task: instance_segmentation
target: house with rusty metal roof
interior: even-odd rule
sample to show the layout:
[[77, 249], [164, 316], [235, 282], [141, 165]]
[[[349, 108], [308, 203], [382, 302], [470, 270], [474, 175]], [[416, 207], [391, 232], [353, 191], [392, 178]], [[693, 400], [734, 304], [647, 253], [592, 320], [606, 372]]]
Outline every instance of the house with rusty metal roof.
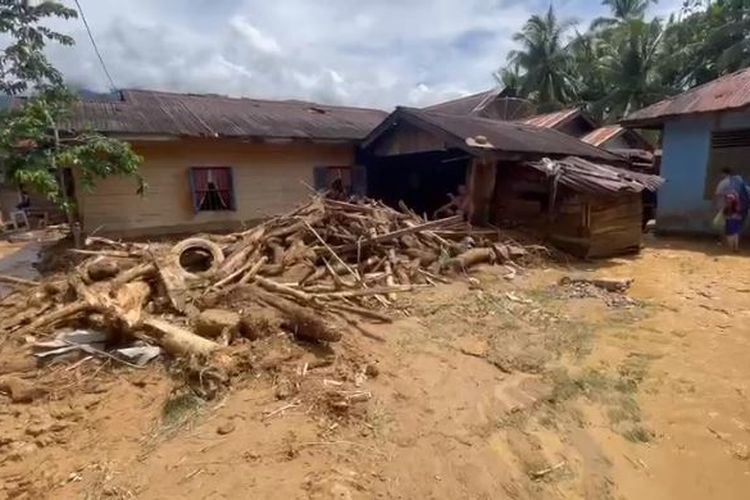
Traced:
[[713, 233], [712, 222], [715, 215], [715, 191], [723, 168], [731, 168], [748, 180], [750, 176], [750, 80], [750, 69], [744, 69], [725, 76], [630, 114], [621, 123], [624, 127], [660, 130], [662, 135], [662, 154], [661, 175], [668, 180], [661, 190], [656, 220], [657, 229], [664, 232]]
[[556, 130], [580, 139], [595, 146], [629, 156], [629, 152], [650, 152], [654, 147], [638, 132], [615, 125], [599, 127], [595, 120], [580, 108], [576, 107], [542, 114], [535, 114], [535, 106], [526, 99], [506, 95], [502, 89], [496, 88], [430, 106], [422, 110], [458, 116], [473, 116], [508, 121], [516, 121], [529, 125]]
[[428, 111], [459, 116], [470, 116], [509, 121], [520, 120], [534, 113], [535, 107], [531, 102], [525, 99], [506, 95], [502, 89], [498, 87], [490, 90], [443, 102], [422, 109]]
[[394, 206], [402, 201], [419, 213], [436, 216], [450, 208], [449, 193], [458, 193], [465, 185], [471, 201], [470, 220], [478, 224], [521, 225], [539, 230], [551, 238], [554, 243], [583, 257], [599, 257], [635, 251], [640, 248], [642, 229], [642, 191], [658, 189], [659, 177], [634, 173], [617, 166], [628, 166], [625, 158], [589, 144], [557, 130], [516, 122], [400, 107], [390, 115], [363, 140], [361, 147], [368, 194]]
[[137, 195], [135, 181], [122, 178], [108, 178], [99, 183], [93, 191], [76, 190], [79, 214], [85, 230], [133, 236], [228, 229], [261, 220], [273, 214], [285, 212], [307, 198], [310, 185], [326, 186], [338, 177], [345, 186], [351, 183], [352, 171], [359, 142], [388, 115], [380, 110], [326, 105], [301, 101], [273, 101], [212, 95], [184, 94], [143, 90], [123, 90], [110, 99], [82, 100], [76, 104], [69, 122], [62, 128], [77, 131], [91, 130], [126, 140], [144, 160], [140, 171], [149, 187], [143, 196]]

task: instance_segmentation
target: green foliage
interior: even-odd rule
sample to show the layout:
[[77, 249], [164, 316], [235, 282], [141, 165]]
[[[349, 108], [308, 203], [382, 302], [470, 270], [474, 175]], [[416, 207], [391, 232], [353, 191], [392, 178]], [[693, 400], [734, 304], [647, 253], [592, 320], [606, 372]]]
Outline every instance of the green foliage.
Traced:
[[55, 1], [34, 2], [14, 0], [0, 0], [0, 34], [10, 37], [11, 42], [0, 56], [0, 89], [9, 95], [32, 92], [11, 112], [0, 115], [0, 160], [9, 179], [18, 184], [44, 194], [71, 215], [74, 206], [68, 198], [64, 172], [68, 169], [74, 173], [82, 189], [91, 189], [98, 180], [117, 175], [133, 176], [138, 180], [139, 193], [146, 187], [138, 173], [138, 168], [142, 160], [126, 143], [91, 132], [69, 130], [70, 115], [76, 104], [76, 97], [64, 86], [62, 75], [46, 59], [43, 50], [47, 42], [51, 41], [65, 45], [73, 45], [73, 39], [50, 29], [40, 23], [48, 18], [70, 19], [76, 16], [76, 12]]
[[552, 110], [560, 107], [574, 98], [575, 92], [572, 59], [570, 52], [565, 44], [568, 31], [573, 27], [574, 22], [570, 20], [559, 21], [551, 5], [545, 16], [534, 15], [526, 23], [520, 32], [512, 38], [521, 45], [521, 49], [512, 51], [509, 55], [509, 61], [524, 71], [523, 77], [520, 82], [520, 94], [534, 99], [542, 108]]
[[14, 95], [29, 90], [30, 83], [33, 87], [46, 86], [62, 86], [63, 78], [59, 71], [50, 64], [43, 52], [46, 42], [51, 41], [65, 45], [73, 45], [74, 39], [40, 24], [43, 19], [54, 17], [68, 19], [77, 17], [76, 11], [54, 1], [33, 2], [25, 0], [0, 0], [0, 32], [10, 37], [10, 43], [0, 54], [0, 90], [7, 94]]
[[568, 106], [584, 106], [597, 120], [616, 121], [630, 112], [728, 73], [750, 66], [750, 0], [685, 0], [679, 13], [667, 19], [646, 19], [647, 8], [657, 0], [603, 0], [602, 4], [610, 8], [611, 16], [596, 19], [585, 33], [568, 34], [570, 22], [559, 22], [551, 8], [545, 16], [532, 16], [515, 38], [521, 47], [509, 54], [509, 66], [497, 72], [502, 83], [519, 90], [519, 95], [535, 102], [541, 111]]
[[77, 174], [81, 188], [91, 189], [97, 180], [116, 175], [135, 176], [139, 181], [139, 186], [143, 187], [143, 183], [138, 175], [138, 167], [142, 159], [135, 154], [127, 143], [92, 133], [85, 133], [78, 135], [63, 132], [58, 142], [55, 137], [59, 124], [65, 124], [74, 101], [73, 96], [62, 89], [56, 89], [43, 92], [27, 99], [21, 108], [0, 118], [0, 157], [6, 169], [7, 176], [17, 184], [30, 187], [38, 192], [46, 194], [52, 201], [69, 209], [59, 182], [61, 169], [73, 169]]

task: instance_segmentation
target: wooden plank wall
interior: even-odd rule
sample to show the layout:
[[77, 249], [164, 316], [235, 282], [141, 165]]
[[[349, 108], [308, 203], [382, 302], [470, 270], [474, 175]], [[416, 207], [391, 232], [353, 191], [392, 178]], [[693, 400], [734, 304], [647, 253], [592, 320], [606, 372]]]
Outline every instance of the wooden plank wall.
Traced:
[[[78, 189], [80, 211], [85, 231], [89, 232], [97, 229], [103, 233], [133, 236], [161, 233], [173, 233], [237, 227], [244, 221], [256, 222], [270, 216], [288, 211], [308, 197], [309, 191], [302, 182], [313, 185], [313, 167], [325, 165], [350, 166], [354, 160], [354, 146], [345, 144], [333, 145], [306, 143], [275, 144], [234, 142], [229, 140], [190, 139], [178, 141], [133, 143], [133, 147], [144, 159], [141, 172], [149, 186], [144, 197], [137, 195], [135, 181], [123, 178], [110, 178], [99, 183], [93, 192], [85, 193]], [[233, 173], [237, 211], [194, 212], [188, 176], [189, 167], [229, 166], [233, 168]]]

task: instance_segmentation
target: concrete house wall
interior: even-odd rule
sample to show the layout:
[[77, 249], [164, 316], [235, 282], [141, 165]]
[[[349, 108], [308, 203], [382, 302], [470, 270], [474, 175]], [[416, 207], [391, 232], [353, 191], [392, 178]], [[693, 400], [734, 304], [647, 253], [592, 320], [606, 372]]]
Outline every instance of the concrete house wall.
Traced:
[[[291, 210], [297, 204], [306, 200], [310, 192], [306, 185], [313, 185], [313, 169], [317, 166], [347, 166], [353, 164], [355, 148], [352, 144], [325, 144], [309, 142], [290, 142], [282, 144], [252, 143], [219, 139], [186, 139], [175, 141], [132, 142], [134, 150], [145, 158], [140, 171], [149, 187], [143, 197], [137, 195], [135, 180], [125, 178], [109, 178], [99, 183], [93, 191], [88, 192], [78, 189], [78, 204], [85, 231], [130, 236], [230, 229], [257, 222], [265, 218]], [[188, 170], [192, 167], [231, 167], [232, 171], [236, 210], [230, 211], [198, 212], [194, 211]]]
[[667, 181], [659, 192], [659, 204], [657, 212], [657, 230], [665, 232], [702, 233], [715, 233], [711, 225], [715, 212], [713, 202], [705, 197], [707, 174], [709, 164], [711, 133], [715, 131], [743, 128], [750, 128], [750, 111], [687, 116], [665, 122], [663, 134], [663, 155], [661, 174]]

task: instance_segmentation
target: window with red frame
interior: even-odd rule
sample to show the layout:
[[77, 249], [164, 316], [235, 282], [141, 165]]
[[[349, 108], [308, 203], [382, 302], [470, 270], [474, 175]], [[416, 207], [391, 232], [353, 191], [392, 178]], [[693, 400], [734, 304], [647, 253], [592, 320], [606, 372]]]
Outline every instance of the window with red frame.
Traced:
[[193, 205], [196, 212], [205, 211], [230, 211], [236, 209], [232, 172], [231, 167], [194, 167], [190, 169], [190, 185], [192, 193]]

